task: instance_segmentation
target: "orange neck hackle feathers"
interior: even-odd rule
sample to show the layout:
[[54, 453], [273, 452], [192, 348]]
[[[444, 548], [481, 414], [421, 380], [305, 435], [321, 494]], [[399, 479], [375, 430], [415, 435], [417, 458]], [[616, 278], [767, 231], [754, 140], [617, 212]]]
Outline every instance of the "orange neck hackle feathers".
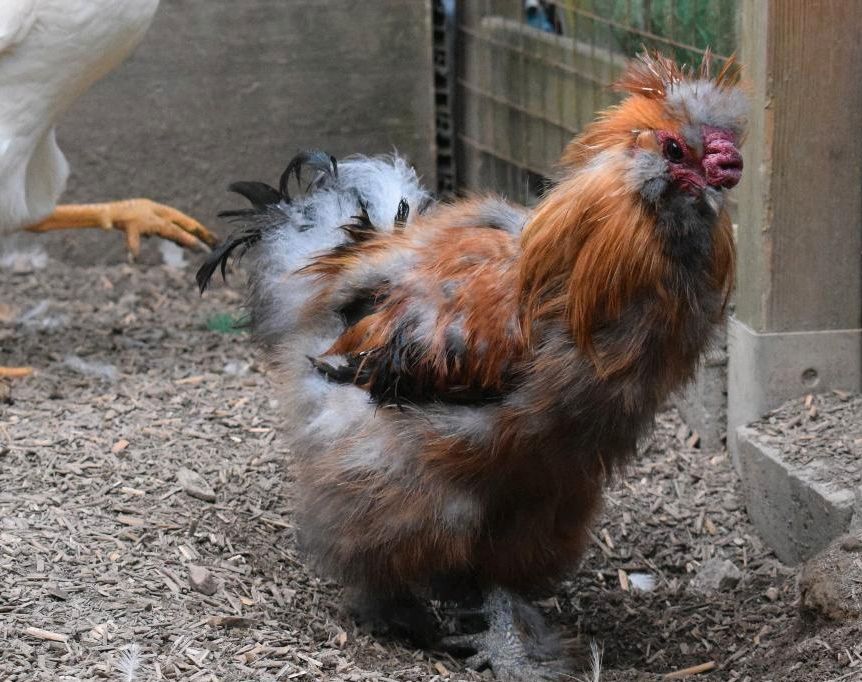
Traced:
[[[615, 87], [630, 95], [618, 105], [606, 110], [568, 146], [560, 163], [569, 173], [542, 201], [522, 233], [523, 259], [520, 271], [522, 326], [528, 340], [536, 323], [553, 317], [566, 319], [577, 344], [591, 356], [599, 373], [606, 376], [627, 367], [634, 355], [595, 348], [594, 333], [599, 325], [619, 318], [625, 308], [641, 293], [658, 298], [667, 317], [663, 321], [671, 330], [686, 306], [667, 287], [675, 266], [656, 227], [656, 208], [644, 201], [630, 173], [635, 152], [658, 152], [654, 131], [691, 135], [690, 131], [710, 124], [729, 129], [740, 139], [744, 133], [744, 101], [739, 89], [740, 69], [733, 58], [726, 60], [716, 76], [711, 76], [712, 55], [707, 51], [699, 70], [683, 67], [658, 54], [645, 54], [632, 61]], [[704, 276], [726, 301], [731, 291], [735, 254], [730, 221], [723, 207], [718, 210], [712, 232], [711, 259]]]

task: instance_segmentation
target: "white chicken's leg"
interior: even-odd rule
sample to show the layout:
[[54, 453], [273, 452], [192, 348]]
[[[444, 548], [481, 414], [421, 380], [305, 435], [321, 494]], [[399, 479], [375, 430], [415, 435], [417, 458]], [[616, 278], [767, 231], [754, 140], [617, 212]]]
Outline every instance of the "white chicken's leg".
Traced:
[[30, 232], [45, 232], [63, 229], [98, 228], [124, 231], [128, 248], [133, 259], [139, 255], [141, 236], [157, 236], [174, 242], [185, 248], [208, 251], [208, 247], [216, 245], [219, 239], [197, 221], [176, 209], [145, 199], [131, 199], [115, 202], [57, 206], [52, 214], [40, 223], [26, 228]]

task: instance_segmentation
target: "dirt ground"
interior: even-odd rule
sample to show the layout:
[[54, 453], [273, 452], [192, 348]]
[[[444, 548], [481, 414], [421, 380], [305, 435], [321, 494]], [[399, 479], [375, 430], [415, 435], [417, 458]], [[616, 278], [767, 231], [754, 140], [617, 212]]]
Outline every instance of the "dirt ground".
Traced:
[[[145, 264], [71, 265], [57, 260], [61, 242], [49, 242], [49, 255], [4, 262], [0, 275], [0, 357], [3, 363], [33, 364], [38, 373], [12, 385], [12, 403], [0, 405], [0, 680], [122, 680], [124, 659], [138, 651], [137, 680], [490, 680], [490, 673], [475, 673], [445, 654], [412, 650], [359, 633], [339, 609], [339, 586], [318, 579], [305, 568], [295, 549], [289, 456], [278, 435], [279, 408], [245, 335], [226, 332], [225, 315], [237, 313], [241, 297], [236, 289], [218, 287], [201, 300], [193, 287], [193, 266], [167, 267], [151, 254]], [[592, 640], [603, 649], [603, 680], [649, 680], [670, 672], [704, 664], [704, 680], [815, 681], [862, 680], [862, 623], [825, 626], [799, 617], [796, 570], [783, 565], [760, 542], [746, 518], [727, 454], [700, 452], [674, 412], [666, 412], [633, 467], [611, 489], [585, 562], [556, 593], [539, 602], [550, 620], [576, 642], [574, 679], [587, 679], [587, 651]], [[703, 595], [690, 585], [701, 564], [711, 558], [729, 559], [742, 573], [737, 585], [726, 591]], [[188, 494], [177, 478], [183, 467], [202, 477], [201, 499]], [[190, 566], [192, 570], [208, 595], [190, 588]], [[651, 591], [635, 589], [652, 580]]]

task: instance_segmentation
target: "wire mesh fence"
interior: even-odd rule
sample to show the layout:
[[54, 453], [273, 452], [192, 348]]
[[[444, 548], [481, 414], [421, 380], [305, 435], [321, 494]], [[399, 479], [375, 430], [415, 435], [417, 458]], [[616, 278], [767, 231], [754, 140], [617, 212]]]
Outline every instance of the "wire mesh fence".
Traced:
[[698, 63], [707, 46], [722, 57], [735, 52], [737, 29], [737, 0], [499, 0], [465, 0], [460, 3], [457, 25], [459, 52], [457, 91], [460, 112], [457, 136], [458, 184], [462, 189], [494, 189], [520, 202], [531, 203], [555, 172], [555, 164], [567, 142], [593, 117], [596, 111], [615, 102], [618, 96], [609, 89], [627, 58], [644, 48], [658, 50], [685, 63]]

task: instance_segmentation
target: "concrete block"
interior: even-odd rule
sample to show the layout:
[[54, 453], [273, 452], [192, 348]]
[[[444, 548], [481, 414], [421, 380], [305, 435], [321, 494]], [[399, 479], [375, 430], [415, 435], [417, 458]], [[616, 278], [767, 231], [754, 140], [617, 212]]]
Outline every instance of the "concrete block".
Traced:
[[735, 317], [731, 317], [728, 324], [728, 448], [735, 466], [741, 473], [738, 443], [735, 436], [739, 427], [753, 421], [792, 398], [810, 393], [821, 393], [836, 389], [855, 391], [862, 389], [862, 329], [761, 333], [752, 329]]
[[[243, 203], [225, 190], [234, 180], [261, 180], [274, 184], [292, 155], [305, 148], [322, 148], [340, 158], [353, 153], [387, 153], [397, 149], [414, 163], [428, 187], [435, 187], [433, 72], [430, 3], [379, 0], [162, 0], [154, 22], [137, 51], [118, 69], [85, 94], [60, 121], [59, 141], [71, 164], [72, 174], [64, 202], [88, 202], [143, 196], [178, 207], [223, 234], [232, 228], [216, 218], [217, 212]], [[95, 230], [56, 233], [36, 237], [56, 257], [87, 264], [123, 261], [126, 257], [122, 238], [111, 239]], [[145, 257], [156, 250], [151, 240], [145, 243]]]
[[835, 538], [845, 533], [859, 523], [862, 506], [862, 487], [859, 476], [846, 473], [855, 466], [862, 466], [862, 453], [847, 450], [837, 457], [844, 427], [838, 426], [823, 430], [822, 438], [829, 442], [813, 442], [802, 458], [788, 450], [790, 441], [786, 434], [777, 436], [761, 423], [738, 428], [736, 432], [744, 495], [750, 519], [763, 539], [771, 546], [782, 561], [792, 565], [808, 559], [824, 548]]
[[723, 448], [727, 429], [727, 355], [724, 348], [706, 355], [697, 372], [693, 381], [675, 397], [674, 402], [682, 418], [691, 430], [696, 432], [700, 437], [700, 448], [706, 451], [715, 451]]

